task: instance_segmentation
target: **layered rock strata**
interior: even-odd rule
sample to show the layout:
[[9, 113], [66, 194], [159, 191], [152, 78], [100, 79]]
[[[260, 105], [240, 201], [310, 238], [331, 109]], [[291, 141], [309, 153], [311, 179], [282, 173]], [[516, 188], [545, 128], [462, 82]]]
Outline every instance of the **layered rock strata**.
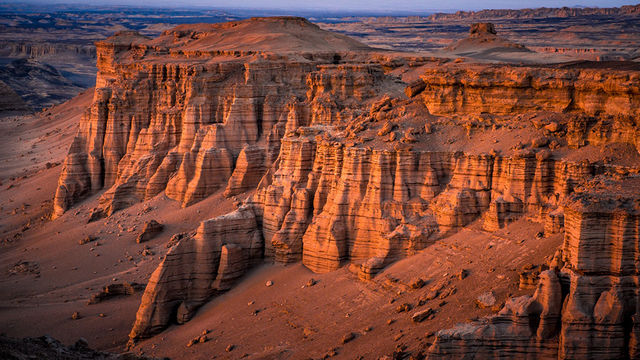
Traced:
[[600, 69], [592, 69], [563, 67], [517, 67], [493, 65], [489, 66], [468, 65], [464, 66], [452, 65], [427, 69], [420, 77], [426, 85], [420, 96], [432, 114], [472, 113], [513, 114], [542, 110], [561, 113], [571, 111], [575, 111], [591, 116], [617, 116], [636, 118], [635, 110], [640, 104], [640, 74], [636, 71], [612, 71], [604, 72]]
[[470, 353], [477, 359], [518, 357], [536, 359], [634, 359], [640, 356], [638, 345], [639, 322], [638, 249], [640, 238], [640, 199], [638, 191], [638, 179], [622, 183], [628, 190], [613, 189], [579, 192], [568, 199], [564, 208], [566, 228], [561, 260], [552, 264], [553, 269], [540, 274], [538, 287], [533, 297], [526, 296], [509, 300], [499, 314], [474, 324], [467, 324], [439, 332], [429, 352], [429, 359], [467, 358]]
[[597, 174], [608, 171], [606, 166], [558, 160], [529, 151], [523, 151], [511, 156], [422, 151], [380, 150], [358, 147], [352, 148], [318, 135], [283, 138], [278, 170], [263, 179], [252, 202], [261, 216], [267, 256], [271, 253], [279, 262], [301, 261], [309, 268], [319, 273], [334, 270], [347, 262], [362, 264], [364, 273], [372, 273], [367, 267], [374, 264], [380, 267], [401, 257], [409, 255], [432, 243], [436, 239], [461, 228], [480, 217], [487, 230], [497, 229], [525, 214], [540, 222], [562, 222], [564, 212], [558, 207], [577, 185], [587, 181]]
[[245, 206], [231, 213], [201, 223], [195, 236], [182, 239], [169, 251], [159, 266], [151, 276], [143, 296], [130, 337], [137, 338], [148, 336], [157, 332], [172, 322], [182, 323], [188, 321], [193, 315], [196, 309], [217, 292], [227, 290], [234, 280], [240, 277], [249, 266], [263, 258], [263, 240], [252, 209]]
[[428, 68], [418, 81], [411, 85], [413, 89], [408, 95], [419, 98], [432, 114], [447, 116], [465, 114], [480, 114], [509, 115], [540, 111], [573, 114], [566, 131], [566, 137], [570, 147], [578, 147], [588, 144], [601, 144], [613, 141], [630, 143], [640, 151], [637, 141], [638, 135], [637, 109], [640, 105], [640, 72], [617, 70], [606, 71], [588, 66], [526, 67], [516, 67], [497, 65], [468, 65], [462, 66], [453, 64], [441, 67]]
[[[512, 156], [482, 155], [443, 152], [378, 150], [358, 147], [347, 147], [320, 134], [321, 130], [301, 129], [304, 135], [284, 137], [275, 169], [264, 176], [254, 197], [243, 206], [255, 213], [255, 234], [259, 234], [264, 255], [284, 263], [300, 261], [314, 272], [328, 272], [348, 263], [359, 265], [359, 278], [369, 279], [391, 262], [414, 253], [479, 218], [487, 228], [508, 222], [504, 216], [512, 218], [526, 214], [538, 222], [564, 215], [568, 211], [559, 206], [581, 185], [609, 169], [592, 164], [567, 162], [525, 151]], [[211, 275], [218, 278], [217, 283], [227, 282], [219, 275], [222, 267], [234, 274], [240, 274], [248, 267], [239, 255], [232, 266], [221, 260], [218, 272]], [[155, 293], [169, 292], [162, 289], [168, 280], [159, 280], [146, 292]], [[189, 288], [170, 290], [172, 294], [190, 292]], [[492, 213], [492, 209], [507, 208], [504, 212]], [[157, 310], [171, 313], [172, 307]], [[230, 247], [227, 257], [234, 256]]]
[[[163, 193], [186, 207], [218, 192], [230, 197], [255, 191], [235, 212], [202, 222], [195, 236], [184, 237], [171, 249], [148, 283], [130, 337], [136, 339], [153, 335], [171, 323], [188, 321], [209, 298], [228, 289], [253, 265], [265, 258], [284, 263], [300, 262], [315, 272], [331, 271], [350, 263], [367, 280], [393, 261], [412, 254], [476, 221], [487, 231], [497, 230], [524, 216], [544, 224], [546, 234], [566, 231], [565, 247], [555, 266], [540, 276], [535, 296], [511, 300], [498, 316], [480, 325], [469, 325], [438, 336], [431, 357], [459, 356], [464, 349], [481, 357], [543, 357], [578, 358], [592, 354], [605, 358], [636, 356], [635, 299], [637, 295], [635, 259], [639, 231], [633, 196], [615, 200], [601, 210], [591, 210], [575, 191], [595, 179], [627, 176], [631, 169], [601, 162], [575, 161], [564, 155], [582, 146], [624, 143], [639, 147], [637, 109], [640, 102], [639, 72], [555, 66], [528, 67], [488, 65], [461, 65], [378, 53], [352, 40], [322, 30], [300, 18], [253, 19], [229, 24], [181, 26], [152, 39], [124, 31], [96, 45], [99, 70], [93, 104], [84, 115], [60, 177], [54, 205], [56, 217], [90, 194], [104, 190], [92, 220]], [[527, 143], [499, 149], [456, 151], [467, 139], [503, 128], [515, 133], [523, 129], [539, 135]], [[406, 73], [423, 73], [418, 81]], [[252, 36], [261, 31], [273, 37]]]
[[[102, 189], [107, 189], [101, 200], [100, 211], [104, 216], [163, 192], [187, 206], [225, 188], [230, 196], [255, 186], [263, 171], [278, 153], [280, 139], [286, 131], [314, 123], [329, 123], [336, 119], [350, 119], [359, 102], [377, 94], [374, 88], [385, 82], [380, 65], [333, 65], [346, 56], [334, 51], [275, 55], [269, 50], [271, 45], [259, 44], [255, 51], [217, 49], [209, 51], [193, 51], [194, 42], [202, 46], [208, 41], [215, 44], [221, 32], [229, 31], [227, 26], [212, 27], [187, 33], [179, 29], [167, 32], [157, 39], [151, 40], [134, 32], [122, 32], [96, 44], [98, 73], [93, 104], [83, 116], [78, 133], [69, 151], [55, 197], [54, 217], [59, 216], [84, 197]], [[323, 31], [303, 19], [250, 19], [237, 26], [276, 26], [276, 35], [283, 37], [292, 31], [324, 36], [323, 42], [340, 45], [346, 49], [363, 50], [368, 48], [348, 38]]]

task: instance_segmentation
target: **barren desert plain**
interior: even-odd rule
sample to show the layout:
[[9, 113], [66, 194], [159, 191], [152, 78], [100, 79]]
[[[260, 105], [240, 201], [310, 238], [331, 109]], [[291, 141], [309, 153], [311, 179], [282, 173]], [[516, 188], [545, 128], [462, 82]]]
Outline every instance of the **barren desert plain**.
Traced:
[[388, 16], [366, 13], [281, 12], [74, 5], [41, 6], [0, 2], [0, 359], [640, 359], [640, 5], [489, 10]]

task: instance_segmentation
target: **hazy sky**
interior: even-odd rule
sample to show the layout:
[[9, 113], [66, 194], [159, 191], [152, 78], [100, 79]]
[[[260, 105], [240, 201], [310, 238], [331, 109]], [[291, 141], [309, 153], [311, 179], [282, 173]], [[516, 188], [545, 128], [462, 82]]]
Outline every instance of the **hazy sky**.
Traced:
[[576, 0], [560, 1], [544, 0], [522, 1], [492, 0], [427, 0], [423, 1], [415, 0], [273, 0], [269, 1], [263, 0], [132, 0], [26, 0], [22, 1], [16, 0], [5, 0], [0, 2], [21, 3], [64, 3], [68, 4], [75, 3], [87, 5], [122, 5], [171, 7], [192, 6], [220, 7], [229, 8], [270, 9], [345, 11], [411, 11], [448, 10], [477, 10], [481, 9], [547, 7], [578, 6], [611, 7], [634, 4], [639, 1], [609, 0]]

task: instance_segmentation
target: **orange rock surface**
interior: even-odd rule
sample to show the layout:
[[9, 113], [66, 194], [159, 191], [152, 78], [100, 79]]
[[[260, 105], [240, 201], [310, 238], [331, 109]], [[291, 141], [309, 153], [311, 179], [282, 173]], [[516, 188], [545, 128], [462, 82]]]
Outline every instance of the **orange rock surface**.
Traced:
[[301, 18], [271, 18], [216, 25], [179, 26], [152, 40], [132, 32], [120, 33], [97, 44], [99, 73], [92, 106], [85, 113], [60, 175], [53, 213], [57, 217], [91, 194], [103, 191], [92, 220], [163, 194], [187, 207], [217, 193], [240, 198], [237, 211], [202, 222], [196, 235], [179, 240], [153, 274], [146, 289], [130, 337], [134, 340], [155, 334], [173, 322], [187, 322], [204, 302], [230, 287], [248, 269], [264, 259], [283, 263], [300, 262], [315, 272], [329, 272], [349, 264], [362, 280], [372, 279], [383, 268], [471, 225], [492, 232], [525, 217], [544, 226], [546, 235], [566, 231], [560, 262], [541, 274], [534, 296], [509, 300], [500, 314], [479, 324], [469, 324], [439, 333], [430, 351], [430, 358], [456, 357], [470, 351], [487, 358], [519, 354], [533, 358], [612, 358], [637, 356], [637, 292], [638, 192], [610, 198], [587, 186], [605, 178], [620, 181], [636, 176], [640, 170], [637, 109], [640, 105], [640, 71], [599, 68], [586, 64], [537, 66], [473, 65], [372, 49], [346, 37], [329, 33]]

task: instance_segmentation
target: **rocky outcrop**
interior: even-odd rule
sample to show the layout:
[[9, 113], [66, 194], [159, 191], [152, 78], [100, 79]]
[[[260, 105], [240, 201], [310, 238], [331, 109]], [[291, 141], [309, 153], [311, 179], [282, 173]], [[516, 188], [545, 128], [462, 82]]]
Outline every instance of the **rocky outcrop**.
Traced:
[[[223, 49], [241, 45], [221, 43], [217, 35], [250, 25], [270, 28], [276, 36], [288, 36], [291, 26], [314, 34], [320, 30], [296, 18], [289, 21], [280, 18], [271, 20], [255, 19], [234, 27], [210, 26], [188, 30], [183, 26], [152, 40], [132, 32], [122, 32], [97, 44], [99, 70], [93, 105], [84, 116], [60, 177], [54, 204], [54, 218], [88, 195], [107, 188], [101, 199], [100, 214], [105, 215], [163, 193], [187, 206], [223, 189], [230, 196], [249, 190], [278, 157], [281, 137], [307, 125], [331, 126], [358, 118], [362, 120], [347, 137], [357, 139], [356, 132], [364, 130], [372, 119], [361, 117], [369, 102], [379, 96], [378, 89], [393, 92], [398, 86], [393, 76], [384, 74], [390, 61], [374, 57], [378, 63], [361, 56], [362, 45], [353, 45], [350, 53], [311, 52], [303, 57], [278, 48], [282, 55], [270, 51], [271, 43], [258, 46], [255, 51]], [[454, 66], [426, 67], [421, 80], [408, 87], [408, 95], [415, 98], [413, 106], [423, 103], [430, 113], [438, 115], [490, 113], [499, 116], [538, 111], [573, 114], [563, 133], [572, 147], [618, 141], [633, 143], [637, 147], [634, 111], [639, 101], [638, 72], [544, 67]], [[381, 102], [373, 120], [384, 120], [393, 104]], [[408, 133], [401, 140], [406, 143], [416, 142], [415, 135]], [[334, 40], [339, 47], [352, 43], [340, 38]], [[485, 24], [483, 33], [492, 35]], [[390, 130], [389, 139], [398, 135]], [[159, 56], [169, 60], [156, 62]]]
[[468, 355], [476, 359], [516, 358], [529, 358], [550, 359], [556, 356], [557, 346], [547, 340], [557, 335], [558, 329], [558, 323], [562, 302], [560, 283], [554, 271], [545, 271], [540, 276], [538, 288], [533, 296], [525, 296], [508, 300], [503, 309], [495, 316], [485, 319], [479, 324], [469, 324], [459, 325], [454, 328], [438, 332], [435, 343], [429, 350], [428, 359], [441, 359], [463, 358]]
[[[538, 67], [420, 63], [379, 53], [296, 18], [248, 19], [230, 24], [181, 26], [152, 39], [125, 31], [97, 44], [99, 74], [93, 103], [84, 116], [60, 177], [54, 204], [56, 217], [90, 194], [104, 190], [92, 220], [163, 193], [186, 207], [219, 192], [234, 199], [237, 211], [202, 222], [196, 234], [179, 240], [150, 278], [130, 336], [133, 340], [153, 335], [171, 323], [188, 321], [205, 301], [230, 287], [253, 265], [265, 258], [283, 263], [300, 262], [315, 272], [328, 272], [350, 263], [361, 279], [370, 279], [389, 263], [411, 255], [474, 222], [488, 231], [495, 231], [524, 216], [544, 224], [546, 234], [567, 231], [563, 255], [538, 281], [526, 278], [525, 285], [538, 286], [534, 296], [511, 300], [497, 318], [438, 336], [431, 356], [454, 356], [478, 349], [479, 356], [580, 356], [590, 352], [607, 357], [622, 346], [608, 333], [630, 339], [635, 290], [628, 243], [637, 237], [637, 220], [625, 218], [618, 209], [599, 216], [577, 206], [577, 190], [601, 177], [628, 176], [630, 168], [572, 159], [568, 154], [582, 146], [621, 142], [637, 145], [638, 72], [552, 66]], [[483, 151], [470, 147], [456, 149], [477, 135], [493, 140], [500, 129], [502, 137], [535, 132], [527, 142], [492, 150], [483, 139]], [[604, 350], [574, 343], [579, 337], [592, 336], [592, 328], [606, 325], [605, 334], [592, 342]], [[407, 87], [396, 75], [420, 66], [424, 75]], [[490, 25], [474, 26], [474, 35], [494, 35]], [[234, 196], [252, 193], [242, 204]], [[262, 30], [274, 37], [252, 36]], [[291, 41], [291, 49], [282, 48], [282, 41]], [[635, 346], [622, 344], [626, 355]], [[589, 233], [588, 228], [613, 230]], [[566, 311], [569, 305], [581, 310]]]
[[453, 65], [428, 68], [418, 81], [410, 85], [419, 91], [411, 91], [411, 96], [420, 98], [431, 113], [444, 116], [486, 113], [501, 116], [542, 111], [560, 114], [567, 118], [567, 129], [562, 131], [570, 147], [576, 148], [589, 144], [599, 145], [610, 142], [625, 142], [637, 146], [637, 115], [635, 110], [640, 106], [640, 75], [639, 71], [590, 68], [588, 63], [584, 66], [568, 66], [512, 67], [497, 65]]
[[188, 321], [202, 304], [219, 291], [227, 290], [234, 280], [240, 277], [248, 267], [261, 259], [263, 255], [263, 240], [253, 212], [250, 207], [245, 206], [231, 213], [201, 223], [195, 236], [183, 239], [170, 249], [162, 262], [152, 275], [145, 290], [130, 337], [134, 339], [147, 337], [156, 333], [172, 322], [182, 323]]
[[464, 54], [464, 56], [470, 56], [482, 52], [487, 52], [510, 51], [508, 52], [519, 51], [528, 52], [529, 50], [523, 46], [515, 43], [497, 35], [497, 32], [493, 23], [473, 23], [470, 27], [469, 36], [468, 38], [460, 40], [449, 46], [446, 49], [455, 53]]
[[470, 30], [470, 35], [473, 36], [482, 36], [488, 34], [496, 35], [497, 33], [495, 29], [495, 25], [492, 23], [475, 23], [471, 25]]
[[537, 290], [533, 297], [526, 296], [509, 300], [499, 314], [476, 323], [457, 326], [453, 329], [440, 331], [429, 351], [429, 359], [473, 357], [479, 359], [518, 357], [537, 359], [622, 359], [638, 357], [638, 266], [635, 260], [638, 252], [637, 245], [640, 238], [640, 200], [638, 191], [640, 182], [633, 178], [612, 187], [582, 189], [568, 199], [564, 208], [566, 228], [561, 260], [552, 264], [552, 269], [541, 273]]
[[363, 278], [372, 273], [371, 266], [380, 268], [401, 257], [410, 255], [450, 232], [454, 232], [481, 217], [486, 229], [498, 229], [527, 213], [542, 222], [558, 214], [558, 205], [577, 185], [591, 178], [599, 170], [589, 164], [565, 162], [525, 151], [512, 156], [419, 151], [395, 151], [345, 147], [340, 143], [309, 135], [283, 139], [278, 169], [262, 181], [253, 201], [262, 215], [262, 225], [267, 255], [273, 254], [277, 261], [288, 262], [301, 260], [310, 269], [320, 272], [332, 271], [348, 262], [362, 265]]
[[142, 231], [136, 239], [136, 243], [142, 243], [150, 240], [154, 238], [155, 236], [163, 231], [164, 227], [163, 225], [154, 220], [149, 220], [145, 225]]
[[422, 94], [423, 101], [431, 113], [445, 115], [454, 113], [465, 114], [477, 114], [485, 112], [493, 114], [515, 114], [533, 111], [570, 112], [577, 112], [590, 116], [609, 116], [621, 118], [635, 118], [635, 110], [640, 103], [640, 74], [636, 71], [605, 71], [598, 69], [576, 69], [553, 67], [511, 67], [494, 65], [484, 66], [471, 66], [449, 65], [451, 66], [429, 68], [421, 77], [426, 86]]
[[133, 295], [143, 290], [146, 287], [142, 284], [124, 282], [126, 283], [116, 283], [110, 284], [106, 286], [100, 291], [93, 294], [86, 304], [91, 305], [99, 303], [115, 297], [124, 296], [128, 296]]
[[[255, 256], [249, 256], [236, 246], [216, 247], [214, 265], [199, 268], [218, 290], [228, 289], [231, 283], [248, 268], [247, 259], [271, 258], [283, 263], [300, 261], [314, 272], [327, 272], [349, 263], [359, 266], [359, 277], [366, 280], [395, 260], [413, 254], [446, 235], [459, 230], [479, 218], [487, 229], [499, 228], [525, 214], [535, 220], [542, 222], [563, 216], [568, 211], [559, 206], [580, 186], [606, 170], [587, 163], [573, 163], [526, 151], [510, 156], [420, 151], [395, 151], [345, 146], [335, 141], [321, 129], [299, 128], [300, 135], [284, 137], [276, 165], [262, 179], [255, 195], [241, 208], [244, 214], [251, 213], [252, 232], [262, 240]], [[178, 306], [178, 299], [165, 307], [163, 299], [156, 299], [154, 294], [203, 294], [196, 283], [189, 283], [180, 289], [153, 276], [138, 317], [138, 327], [148, 329], [150, 334], [170, 323], [171, 318], [150, 319], [141, 315], [149, 308], [160, 307], [166, 315]], [[197, 263], [191, 257], [211, 257], [209, 248], [191, 248], [181, 251], [173, 250], [160, 268], [168, 268], [170, 258], [177, 263], [164, 277], [189, 277]], [[197, 301], [185, 302], [190, 313], [213, 293], [205, 292]], [[221, 225], [210, 232], [212, 238], [227, 231], [229, 225]], [[135, 338], [147, 332], [137, 330], [132, 333]], [[538, 298], [551, 295], [541, 289]], [[548, 273], [551, 282], [558, 280]], [[215, 220], [222, 224], [225, 217]]]
[[251, 146], [247, 145], [241, 151], [237, 159], [235, 168], [229, 179], [225, 192], [225, 196], [232, 196], [254, 189], [258, 184], [260, 180], [267, 170], [266, 165], [267, 161], [265, 151], [263, 148], [256, 146]]

